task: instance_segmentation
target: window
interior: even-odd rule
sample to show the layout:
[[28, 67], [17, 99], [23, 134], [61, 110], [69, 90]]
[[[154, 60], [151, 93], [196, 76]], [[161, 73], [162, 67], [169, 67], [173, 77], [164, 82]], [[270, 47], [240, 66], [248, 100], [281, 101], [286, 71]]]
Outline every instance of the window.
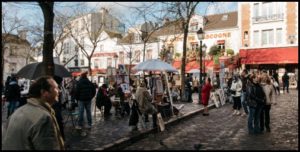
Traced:
[[138, 50], [134, 52], [134, 58], [136, 62], [140, 62], [140, 51]]
[[271, 2], [264, 2], [262, 5], [262, 16], [266, 16], [265, 17], [269, 16], [273, 14], [273, 3]]
[[112, 67], [112, 58], [107, 58], [107, 65], [108, 67]]
[[259, 41], [259, 31], [254, 31], [253, 36], [253, 46], [260, 46]]
[[100, 46], [100, 51], [104, 51], [104, 45], [102, 43]]
[[283, 12], [284, 7], [283, 9], [284, 5], [282, 2], [276, 2], [276, 14], [283, 14], [284, 10]]
[[84, 31], [85, 21], [83, 18], [81, 21], [81, 31]]
[[99, 59], [95, 59], [94, 62], [94, 68], [97, 69], [99, 68], [98, 63], [99, 63]]
[[263, 30], [262, 33], [262, 45], [267, 45], [274, 44], [274, 37], [273, 30]]
[[133, 40], [137, 43], [141, 42], [141, 38], [139, 34], [134, 34], [134, 39], [136, 40]]
[[258, 17], [259, 15], [259, 3], [255, 3], [253, 7], [253, 13], [254, 11], [253, 15], [254, 17]]
[[120, 52], [119, 55], [119, 62], [120, 64], [124, 64], [124, 52]]
[[63, 51], [64, 49], [64, 54], [68, 54], [69, 52], [69, 43], [67, 42], [65, 43], [64, 44], [64, 48]]
[[276, 31], [276, 44], [282, 44], [282, 28], [277, 28]]
[[222, 16], [222, 21], [224, 21], [228, 20], [228, 14]]
[[248, 37], [248, 31], [244, 31], [244, 39], [246, 39], [247, 41]]
[[79, 60], [81, 61], [81, 66], [84, 66], [85, 64], [84, 59]]
[[75, 46], [75, 53], [79, 52], [78, 51], [78, 46]]
[[148, 49], [146, 55], [146, 59], [149, 60], [147, 59], [152, 59], [152, 49]]

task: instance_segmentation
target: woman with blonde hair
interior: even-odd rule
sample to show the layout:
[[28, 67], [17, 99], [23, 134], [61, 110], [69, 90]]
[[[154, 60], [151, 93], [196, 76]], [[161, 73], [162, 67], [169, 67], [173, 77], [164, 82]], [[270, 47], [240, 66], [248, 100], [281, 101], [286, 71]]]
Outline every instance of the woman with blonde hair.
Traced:
[[265, 75], [262, 77], [262, 81], [261, 84], [263, 88], [264, 92], [266, 96], [266, 101], [263, 107], [263, 109], [260, 116], [260, 127], [261, 131], [264, 131], [264, 127], [265, 127], [267, 132], [270, 132], [270, 113], [271, 105], [274, 104], [274, 105], [276, 104], [275, 99], [275, 90], [271, 82], [271, 80], [269, 76]]

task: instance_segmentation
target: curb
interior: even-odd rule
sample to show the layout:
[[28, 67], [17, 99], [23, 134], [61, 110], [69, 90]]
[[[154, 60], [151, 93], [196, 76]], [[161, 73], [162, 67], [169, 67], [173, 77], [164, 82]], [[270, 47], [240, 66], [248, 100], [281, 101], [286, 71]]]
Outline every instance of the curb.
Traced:
[[[149, 134], [153, 133], [157, 133], [157, 130], [155, 129], [148, 129], [150, 130], [141, 131], [135, 135], [130, 136], [119, 139], [109, 144], [107, 144], [99, 148], [93, 149], [96, 150], [114, 150], [121, 149], [126, 146], [146, 137]], [[167, 128], [180, 122], [186, 119], [190, 118], [195, 115], [205, 110], [203, 109], [205, 108], [201, 108], [187, 113], [181, 116], [169, 121], [165, 122], [165, 128]], [[214, 104], [210, 104], [209, 106], [208, 104], [208, 109], [216, 108]]]

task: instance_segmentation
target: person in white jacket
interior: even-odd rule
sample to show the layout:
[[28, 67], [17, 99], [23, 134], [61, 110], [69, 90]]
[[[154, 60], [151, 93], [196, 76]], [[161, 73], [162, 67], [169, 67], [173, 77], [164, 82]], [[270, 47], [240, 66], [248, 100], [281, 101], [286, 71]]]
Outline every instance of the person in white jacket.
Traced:
[[235, 75], [233, 78], [232, 84], [230, 90], [231, 94], [233, 98], [234, 103], [233, 106], [234, 111], [233, 115], [240, 115], [241, 103], [241, 95], [242, 87], [242, 83], [239, 77], [237, 76], [239, 75]]
[[264, 128], [266, 128], [266, 131], [269, 132], [270, 132], [270, 115], [271, 105], [276, 105], [275, 92], [275, 90], [271, 82], [270, 76], [269, 78], [268, 75], [263, 75], [263, 80], [261, 84], [261, 85], [263, 88], [264, 92], [266, 96], [266, 101], [260, 116], [260, 127], [261, 131], [264, 131]]

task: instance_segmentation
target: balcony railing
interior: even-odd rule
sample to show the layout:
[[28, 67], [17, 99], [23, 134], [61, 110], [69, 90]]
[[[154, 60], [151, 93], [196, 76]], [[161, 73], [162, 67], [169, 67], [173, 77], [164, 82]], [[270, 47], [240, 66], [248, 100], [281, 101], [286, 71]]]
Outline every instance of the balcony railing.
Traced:
[[267, 16], [258, 16], [251, 18], [253, 19], [253, 23], [257, 23], [270, 21], [274, 21], [283, 20], [284, 16], [284, 14], [282, 13], [280, 14], [274, 14]]

